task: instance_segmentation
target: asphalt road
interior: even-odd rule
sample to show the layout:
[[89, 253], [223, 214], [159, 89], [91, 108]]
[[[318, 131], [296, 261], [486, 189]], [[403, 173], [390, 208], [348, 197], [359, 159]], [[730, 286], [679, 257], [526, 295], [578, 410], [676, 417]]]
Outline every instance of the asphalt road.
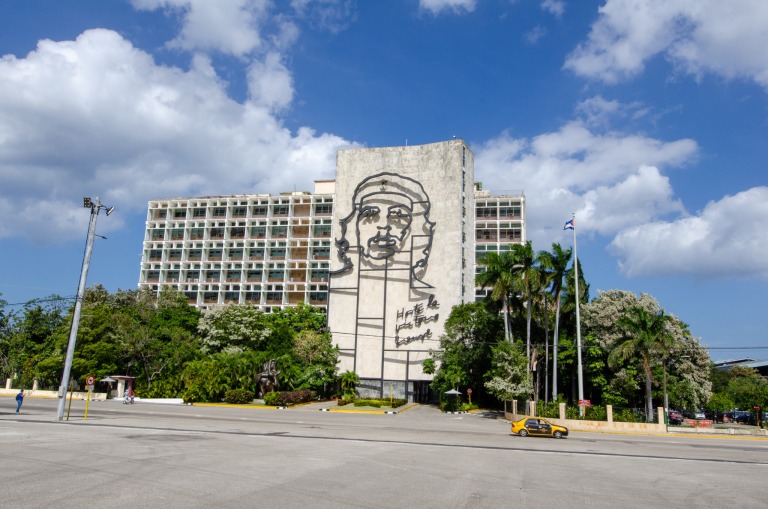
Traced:
[[449, 415], [427, 406], [416, 406], [396, 415], [319, 412], [317, 405], [284, 410], [147, 404], [123, 405], [120, 401], [90, 402], [87, 421], [83, 419], [85, 403], [73, 401], [69, 421], [55, 422], [56, 400], [26, 400], [18, 416], [12, 398], [0, 398], [0, 508], [62, 507], [67, 508], [239, 508], [243, 507], [314, 508], [438, 508], [695, 507], [767, 508], [768, 439], [695, 436], [574, 433], [564, 440], [512, 436], [509, 424], [492, 413]]

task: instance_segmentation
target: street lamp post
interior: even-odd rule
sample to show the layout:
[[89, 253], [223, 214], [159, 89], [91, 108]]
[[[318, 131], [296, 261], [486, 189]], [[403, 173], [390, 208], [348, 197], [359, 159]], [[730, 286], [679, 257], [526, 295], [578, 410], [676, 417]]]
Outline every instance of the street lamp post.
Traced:
[[101, 209], [105, 209], [107, 217], [114, 211], [114, 207], [109, 208], [101, 204], [98, 196], [93, 202], [89, 197], [85, 197], [83, 201], [83, 206], [90, 209], [90, 219], [86, 246], [73, 315], [64, 369], [58, 395], [59, 399], [57, 409], [56, 421], [62, 421], [66, 401], [67, 389], [71, 372], [82, 304], [84, 296], [87, 276], [93, 245], [98, 214]]

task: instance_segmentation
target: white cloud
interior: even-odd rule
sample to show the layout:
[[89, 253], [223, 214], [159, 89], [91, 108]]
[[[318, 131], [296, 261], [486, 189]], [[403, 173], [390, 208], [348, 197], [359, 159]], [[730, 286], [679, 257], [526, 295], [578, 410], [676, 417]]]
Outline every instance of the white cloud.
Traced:
[[697, 215], [666, 222], [662, 221], [630, 228], [618, 234], [611, 244], [611, 249], [620, 259], [620, 268], [627, 276], [636, 276], [666, 274], [688, 274], [702, 278], [725, 277], [768, 277], [768, 259], [765, 255], [765, 247], [768, 243], [768, 230], [764, 227], [768, 214], [768, 187], [756, 187], [732, 196], [727, 196], [717, 202], [711, 202]]
[[542, 0], [541, 4], [541, 8], [546, 11], [552, 14], [556, 17], [562, 17], [565, 11], [565, 2], [561, 0]]
[[483, 182], [484, 188], [499, 191], [514, 191], [509, 183], [526, 194], [528, 236], [536, 246], [546, 246], [558, 238], [563, 222], [576, 212], [581, 233], [611, 235], [639, 222], [654, 221], [667, 214], [678, 214], [684, 212], [681, 204], [675, 197], [668, 178], [662, 175], [658, 168], [681, 166], [695, 159], [698, 149], [695, 142], [687, 139], [666, 142], [638, 135], [593, 132], [580, 122], [570, 122], [555, 132], [546, 133], [531, 139], [514, 139], [505, 134], [476, 148], [475, 166], [477, 179]]
[[138, 9], [150, 10], [165, 9], [171, 12], [179, 13], [182, 19], [182, 27], [180, 33], [173, 41], [169, 42], [169, 46], [186, 50], [214, 50], [238, 56], [246, 55], [258, 49], [262, 44], [262, 37], [258, 28], [260, 21], [264, 18], [271, 3], [267, 0], [132, 0], [132, 4]]
[[355, 20], [355, 3], [351, 0], [291, 0], [291, 6], [299, 17], [305, 20], [311, 26], [320, 29], [329, 31], [333, 33], [337, 33], [347, 28], [351, 22]]
[[435, 15], [441, 14], [442, 12], [447, 11], [457, 14], [472, 12], [476, 9], [476, 0], [420, 0], [420, 8], [429, 12]]
[[[151, 56], [133, 46], [112, 30], [87, 30], [74, 41], [40, 41], [37, 50], [20, 59], [9, 54], [0, 59], [0, 213], [0, 236], [19, 236], [48, 241], [83, 236], [83, 215], [64, 211], [79, 211], [82, 196], [91, 195], [124, 210], [144, 211], [148, 199], [166, 197], [284, 191], [294, 189], [313, 190], [313, 179], [333, 177], [336, 149], [349, 143], [334, 135], [317, 133], [305, 127], [292, 134], [272, 112], [291, 103], [291, 77], [277, 56], [267, 55], [263, 61], [255, 61], [248, 72], [252, 98], [241, 105], [227, 96], [225, 87], [205, 57], [196, 56], [189, 71], [155, 64]], [[118, 218], [104, 223], [104, 230], [121, 226]]]
[[599, 17], [592, 27], [588, 40], [576, 48], [566, 61], [565, 67], [581, 75], [612, 83], [630, 78], [642, 72], [647, 61], [658, 55], [664, 55], [681, 71], [697, 77], [705, 73], [712, 73], [730, 79], [741, 78], [753, 81], [768, 89], [768, 32], [765, 28], [768, 17], [768, 2], [762, 0], [608, 0], [599, 10]]

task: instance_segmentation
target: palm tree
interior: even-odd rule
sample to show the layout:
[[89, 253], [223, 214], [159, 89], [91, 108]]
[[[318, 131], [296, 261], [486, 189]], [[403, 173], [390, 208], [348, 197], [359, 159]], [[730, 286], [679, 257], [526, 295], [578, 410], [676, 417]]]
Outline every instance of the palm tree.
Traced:
[[552, 252], [543, 251], [539, 253], [538, 258], [540, 265], [549, 271], [549, 280], [551, 283], [551, 292], [554, 298], [555, 310], [555, 320], [553, 350], [552, 397], [553, 401], [557, 401], [557, 369], [559, 332], [560, 310], [561, 297], [563, 292], [563, 279], [572, 256], [572, 249], [563, 250], [559, 243], [552, 243]]
[[614, 368], [627, 359], [636, 355], [640, 355], [646, 377], [645, 397], [646, 401], [646, 422], [653, 422], [652, 391], [653, 376], [651, 364], [655, 357], [663, 355], [669, 350], [674, 339], [668, 328], [671, 318], [662, 310], [657, 313], [653, 313], [642, 307], [635, 306], [628, 309], [616, 322], [624, 331], [623, 336], [616, 341], [608, 357], [609, 365]]
[[527, 314], [526, 345], [526, 351], [529, 361], [529, 373], [530, 371], [531, 325], [533, 301], [534, 295], [540, 292], [542, 278], [542, 274], [540, 268], [537, 264], [531, 241], [528, 241], [524, 244], [516, 244], [512, 246], [512, 252], [516, 262], [514, 269], [514, 289], [521, 293], [526, 301]]
[[505, 339], [510, 342], [511, 339], [508, 316], [509, 300], [509, 295], [515, 286], [514, 268], [517, 264], [514, 253], [510, 251], [505, 251], [500, 253], [494, 252], [489, 252], [479, 260], [479, 263], [484, 266], [484, 270], [476, 276], [476, 283], [480, 288], [492, 287], [492, 291], [490, 295], [491, 299], [497, 301], [501, 300], [505, 331]]

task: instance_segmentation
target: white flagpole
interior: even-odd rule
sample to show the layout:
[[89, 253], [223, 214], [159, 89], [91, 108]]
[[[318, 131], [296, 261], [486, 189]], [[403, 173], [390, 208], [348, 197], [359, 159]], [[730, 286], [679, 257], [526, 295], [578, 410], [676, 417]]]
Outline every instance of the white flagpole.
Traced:
[[578, 272], [578, 262], [576, 238], [575, 217], [575, 213], [572, 214], [573, 238], [575, 279], [576, 321], [577, 343], [577, 363], [578, 385], [579, 410], [580, 416], [584, 417], [584, 406], [580, 403], [584, 400], [583, 389], [582, 351], [582, 345], [580, 329], [580, 296], [578, 282], [579, 275]]

